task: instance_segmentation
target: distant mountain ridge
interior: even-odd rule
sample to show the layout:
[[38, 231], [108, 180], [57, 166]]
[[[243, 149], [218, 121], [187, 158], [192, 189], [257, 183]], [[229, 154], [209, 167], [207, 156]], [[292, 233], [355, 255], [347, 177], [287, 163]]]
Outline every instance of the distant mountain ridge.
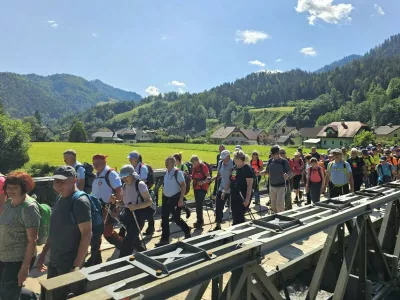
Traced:
[[334, 62], [319, 69], [315, 71], [315, 73], [319, 73], [328, 72], [333, 70], [336, 68], [341, 67], [357, 59], [359, 59], [363, 56], [355, 54], [354, 54], [345, 57], [342, 59]]
[[132, 100], [133, 101], [139, 101], [141, 96], [133, 92], [129, 92], [109, 86], [99, 80], [89, 81], [81, 77], [67, 74], [58, 74], [47, 76], [42, 76], [34, 74], [22, 75], [6, 72], [0, 72], [0, 100], [6, 112], [12, 116], [18, 118], [31, 115], [37, 110], [43, 115], [45, 119], [57, 119], [66, 113], [76, 113], [85, 109], [93, 106], [100, 102], [107, 102], [110, 98], [120, 101]]

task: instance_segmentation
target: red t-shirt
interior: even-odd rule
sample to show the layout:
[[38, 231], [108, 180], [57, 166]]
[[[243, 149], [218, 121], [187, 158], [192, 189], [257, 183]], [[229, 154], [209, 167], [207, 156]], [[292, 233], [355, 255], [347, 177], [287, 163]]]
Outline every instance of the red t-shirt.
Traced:
[[304, 162], [300, 159], [296, 160], [289, 160], [289, 164], [291, 161], [293, 164], [293, 165], [292, 169], [295, 175], [301, 175], [302, 173], [303, 168], [304, 170]]
[[251, 162], [251, 167], [256, 171], [256, 175], [257, 174], [259, 170], [263, 167], [263, 161], [260, 159], [258, 159], [258, 163], [257, 164], [257, 159], [252, 159]]
[[192, 172], [193, 185], [195, 190], [197, 190], [201, 189], [208, 190], [209, 184], [210, 183], [206, 183], [202, 185], [200, 183], [208, 177], [209, 177], [209, 171], [207, 165], [203, 164], [201, 164], [196, 167], [193, 167]]

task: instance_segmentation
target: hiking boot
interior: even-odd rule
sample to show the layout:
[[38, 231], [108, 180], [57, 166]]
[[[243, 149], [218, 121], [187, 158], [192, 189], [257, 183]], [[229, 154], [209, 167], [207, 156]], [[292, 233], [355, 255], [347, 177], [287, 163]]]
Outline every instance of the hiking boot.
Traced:
[[221, 230], [221, 224], [217, 223], [214, 229], [211, 230], [211, 232]]
[[189, 219], [191, 215], [191, 212], [189, 208], [185, 207], [184, 209], [186, 213], [186, 219]]
[[144, 235], [152, 235], [155, 231], [154, 227], [148, 227], [144, 233]]
[[190, 231], [186, 233], [185, 234], [185, 239], [191, 238], [191, 234]]
[[204, 227], [204, 222], [202, 221], [200, 222], [198, 221], [194, 223], [193, 226], [195, 229], [202, 229], [203, 225]]
[[156, 242], [155, 247], [161, 247], [169, 244], [169, 241], [167, 240], [162, 240], [162, 238], [157, 244]]

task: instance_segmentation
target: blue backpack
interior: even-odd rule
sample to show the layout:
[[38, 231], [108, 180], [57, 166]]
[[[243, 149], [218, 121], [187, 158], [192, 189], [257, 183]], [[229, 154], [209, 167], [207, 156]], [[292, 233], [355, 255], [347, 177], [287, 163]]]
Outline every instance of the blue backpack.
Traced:
[[102, 234], [104, 231], [103, 210], [101, 202], [95, 197], [93, 195], [89, 195], [86, 193], [82, 191], [76, 191], [73, 196], [72, 199], [72, 209], [71, 213], [72, 217], [74, 223], [77, 224], [73, 211], [73, 205], [76, 200], [83, 196], [85, 196], [89, 199], [91, 206], [91, 210], [92, 230], [93, 234]]

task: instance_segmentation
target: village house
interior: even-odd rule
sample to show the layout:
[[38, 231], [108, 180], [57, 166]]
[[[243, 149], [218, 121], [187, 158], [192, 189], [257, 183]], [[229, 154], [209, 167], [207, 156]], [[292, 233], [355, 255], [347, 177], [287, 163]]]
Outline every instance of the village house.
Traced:
[[320, 148], [320, 143], [321, 141], [317, 136], [322, 129], [324, 127], [311, 127], [309, 128], [303, 128], [298, 131], [293, 138], [294, 144], [300, 146], [311, 147], [316, 146], [314, 147]]
[[321, 148], [325, 149], [332, 148], [348, 147], [353, 144], [354, 137], [365, 130], [371, 130], [368, 126], [360, 122], [356, 121], [352, 121], [346, 122], [343, 121], [339, 122], [333, 122], [323, 127], [319, 133], [318, 132], [317, 138], [321, 140]]
[[92, 141], [102, 143], [122, 143], [125, 141], [117, 137], [116, 132], [106, 131], [100, 131], [92, 134], [91, 139], [92, 137]]
[[156, 134], [155, 131], [150, 130], [148, 131], [139, 129], [131, 128], [124, 128], [114, 132], [110, 131], [102, 131], [96, 132], [92, 134], [92, 141], [96, 141], [102, 143], [128, 143], [145, 142], [151, 142]]
[[400, 125], [395, 125], [389, 124], [386, 126], [381, 126], [375, 129], [375, 134], [378, 139], [380, 138], [384, 138], [390, 140], [395, 140], [400, 139]]
[[265, 144], [267, 139], [267, 134], [264, 130], [260, 129], [242, 129], [235, 127], [222, 127], [212, 134], [210, 138], [214, 143], [235, 144], [255, 144], [259, 143], [261, 144]]

